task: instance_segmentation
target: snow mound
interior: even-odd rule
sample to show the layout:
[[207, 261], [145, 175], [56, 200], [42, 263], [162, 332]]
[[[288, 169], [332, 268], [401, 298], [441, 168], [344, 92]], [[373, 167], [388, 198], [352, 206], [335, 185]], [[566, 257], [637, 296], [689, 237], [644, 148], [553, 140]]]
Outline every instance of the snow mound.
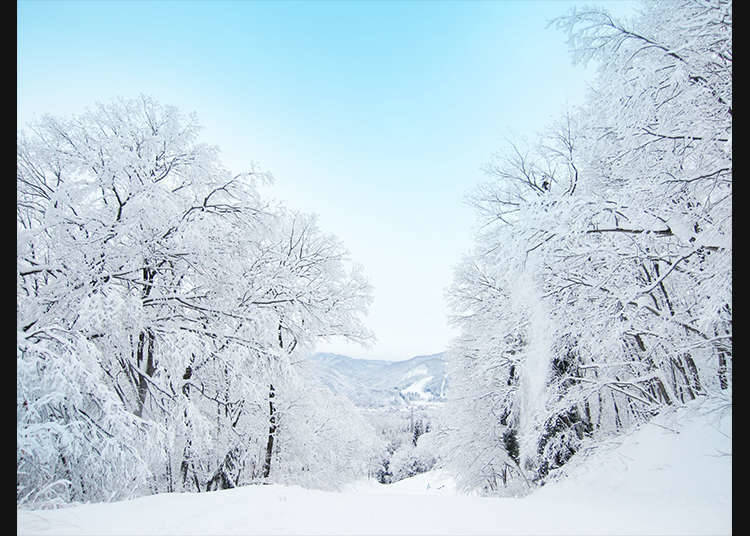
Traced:
[[340, 492], [326, 492], [291, 486], [252, 486], [209, 493], [162, 494], [118, 503], [81, 505], [54, 511], [17, 511], [18, 535], [114, 535], [357, 534], [510, 534], [643, 535], [692, 534], [720, 535], [732, 533], [731, 453], [732, 413], [729, 401], [705, 401], [662, 415], [627, 436], [612, 439], [600, 448], [576, 455], [557, 476], [561, 478], [522, 498], [491, 498], [459, 494], [451, 477], [443, 471], [432, 471], [385, 486], [372, 481], [355, 483]]
[[434, 469], [428, 472], [419, 474], [387, 485], [381, 484], [374, 480], [364, 480], [351, 484], [344, 489], [344, 493], [350, 493], [370, 495], [458, 495], [455, 481], [449, 473], [441, 469]]
[[695, 401], [675, 411], [666, 412], [627, 436], [614, 438], [594, 450], [577, 455], [563, 468], [560, 480], [542, 487], [527, 498], [540, 506], [553, 503], [563, 511], [578, 512], [579, 533], [638, 534], [732, 534], [732, 409], [729, 400]]

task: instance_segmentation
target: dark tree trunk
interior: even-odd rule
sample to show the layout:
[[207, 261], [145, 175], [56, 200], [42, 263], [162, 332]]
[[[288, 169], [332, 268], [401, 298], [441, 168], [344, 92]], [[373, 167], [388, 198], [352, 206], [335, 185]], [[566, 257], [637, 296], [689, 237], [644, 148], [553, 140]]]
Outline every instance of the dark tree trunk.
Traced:
[[[718, 373], [720, 388], [724, 390], [728, 389], [728, 366], [727, 361], [728, 353], [721, 348], [719, 348], [718, 355]], [[724, 331], [725, 335], [731, 335], [731, 328]], [[721, 334], [718, 329], [714, 329], [714, 333], [717, 337]], [[731, 310], [729, 310], [728, 306], [725, 306], [729, 311], [731, 315]]]
[[617, 403], [613, 392], [612, 395], [611, 393], [615, 417], [615, 424], [616, 430], [620, 430], [622, 428], [623, 424], [620, 415]]
[[275, 407], [273, 401], [275, 394], [274, 386], [270, 384], [269, 393], [269, 429], [265, 460], [262, 473], [263, 478], [268, 478], [270, 474], [274, 440], [277, 428], [276, 423]]
[[170, 493], [174, 491], [174, 486], [172, 472], [172, 466], [170, 453], [168, 447], [165, 448], [166, 462], [167, 491]]
[[224, 460], [219, 466], [212, 477], [208, 482], [206, 486], [206, 491], [211, 491], [219, 489], [230, 489], [236, 487], [242, 470], [240, 462], [241, 450], [237, 447], [230, 450], [225, 456]]
[[719, 363], [719, 371], [718, 371], [720, 387], [723, 391], [724, 390], [728, 389], [727, 366], [726, 352], [720, 351], [718, 355]]
[[[140, 374], [137, 380], [138, 404], [136, 415], [141, 418], [148, 392], [148, 383], [146, 377], [151, 378], [156, 370], [154, 354], [154, 334], [151, 329], [147, 328], [139, 333], [136, 354], [136, 364]], [[145, 266], [142, 271], [144, 286], [142, 292], [142, 300], [146, 300], [149, 296], [152, 289], [156, 271]], [[145, 360], [145, 371], [143, 370], [142, 364]]]
[[[677, 391], [681, 402], [685, 402], [685, 394], [689, 395], [689, 400], [695, 399], [696, 397], [690, 385], [690, 381], [685, 370], [685, 368], [679, 360], [672, 358], [672, 373], [676, 391]], [[676, 369], [679, 371], [682, 377], [683, 382], [678, 381], [676, 374], [674, 371]]]
[[[146, 377], [152, 377], [156, 369], [154, 355], [154, 334], [150, 329], [146, 329], [139, 334], [136, 357], [137, 367], [141, 374], [138, 379], [138, 406], [136, 414], [141, 418], [148, 392], [148, 382]], [[145, 371], [140, 367], [145, 360]]]

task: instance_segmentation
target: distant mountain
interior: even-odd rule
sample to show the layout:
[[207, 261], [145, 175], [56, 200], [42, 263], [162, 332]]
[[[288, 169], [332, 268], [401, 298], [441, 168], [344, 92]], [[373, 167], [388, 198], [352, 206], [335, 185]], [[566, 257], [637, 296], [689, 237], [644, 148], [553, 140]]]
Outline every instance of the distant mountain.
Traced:
[[409, 403], [426, 403], [444, 401], [446, 378], [444, 353], [414, 357], [408, 360], [395, 362], [391, 361], [355, 359], [344, 355], [325, 353], [313, 354], [311, 360], [322, 382], [335, 393], [345, 396], [359, 407], [370, 408], [405, 405]]

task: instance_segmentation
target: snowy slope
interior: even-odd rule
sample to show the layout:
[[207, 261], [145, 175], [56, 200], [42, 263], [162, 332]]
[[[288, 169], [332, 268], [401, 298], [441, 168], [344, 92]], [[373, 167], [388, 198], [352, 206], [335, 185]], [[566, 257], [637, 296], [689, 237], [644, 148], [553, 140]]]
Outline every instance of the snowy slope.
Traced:
[[406, 405], [406, 399], [414, 401], [441, 401], [444, 391], [444, 382], [446, 378], [444, 353], [415, 357], [402, 361], [362, 360], [336, 354], [320, 353], [312, 356], [311, 361], [321, 381], [333, 392], [347, 397], [356, 405], [363, 408], [394, 407]]
[[203, 494], [166, 494], [111, 504], [86, 505], [55, 511], [17, 511], [19, 535], [210, 534], [632, 534], [730, 534], [732, 518], [731, 501], [731, 409], [704, 402], [657, 418], [654, 422], [587, 455], [579, 455], [566, 466], [567, 479], [549, 484], [524, 498], [487, 498], [457, 494], [451, 477], [438, 470], [385, 486], [371, 481], [356, 483], [339, 493], [280, 486], [255, 486]]

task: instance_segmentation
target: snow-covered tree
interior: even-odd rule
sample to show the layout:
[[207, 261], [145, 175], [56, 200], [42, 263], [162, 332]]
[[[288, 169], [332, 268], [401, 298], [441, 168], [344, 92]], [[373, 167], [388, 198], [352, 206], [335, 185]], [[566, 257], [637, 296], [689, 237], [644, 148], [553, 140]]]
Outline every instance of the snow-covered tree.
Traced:
[[[275, 435], [274, 386], [290, 382], [296, 367], [320, 337], [341, 336], [360, 342], [371, 337], [360, 320], [370, 300], [370, 288], [337, 239], [319, 231], [313, 218], [262, 201], [255, 184], [268, 176], [257, 171], [235, 175], [222, 168], [216, 149], [197, 142], [198, 124], [172, 108], [143, 97], [104, 105], [73, 119], [45, 118], [19, 135], [17, 169], [17, 304], [19, 391], [18, 501], [29, 497], [89, 500], [147, 492], [228, 487], [269, 475]], [[108, 446], [101, 460], [109, 469], [92, 473], [97, 466], [84, 464], [105, 442]], [[72, 445], [84, 453], [57, 461], [58, 444]], [[125, 463], [132, 478], [111, 478]], [[111, 451], [119, 444], [130, 445], [116, 456]], [[32, 477], [28, 464], [45, 470]]]
[[148, 466], [136, 445], [156, 445], [151, 439], [153, 428], [124, 408], [114, 392], [107, 388], [106, 379], [98, 364], [102, 357], [100, 351], [84, 337], [57, 326], [49, 326], [24, 333], [19, 331], [17, 343], [17, 499], [19, 506], [32, 505], [57, 506], [74, 501], [106, 501], [126, 498], [140, 487], [145, 486], [149, 475]]
[[416, 442], [405, 442], [393, 453], [389, 461], [389, 468], [392, 474], [391, 480], [394, 482], [407, 478], [429, 471], [436, 465], [437, 459], [437, 449], [435, 444], [431, 440], [433, 434], [427, 433], [419, 436]]
[[277, 404], [278, 428], [277, 435], [278, 447], [274, 452], [274, 462], [273, 482], [294, 483], [325, 489], [337, 489], [344, 483], [367, 476], [377, 454], [382, 447], [382, 441], [377, 435], [374, 428], [348, 399], [334, 394], [317, 380], [307, 364], [298, 368], [295, 377], [280, 385], [280, 396]]
[[666, 405], [680, 404], [700, 396], [729, 396], [731, 392], [732, 321], [731, 280], [731, 146], [732, 106], [731, 2], [682, 1], [645, 3], [640, 16], [624, 23], [599, 10], [575, 11], [555, 23], [568, 31], [576, 60], [599, 60], [600, 75], [583, 108], [570, 112], [530, 149], [516, 147], [488, 167], [493, 180], [478, 189], [473, 201], [483, 222], [475, 253], [462, 263], [452, 293], [457, 325], [463, 330], [452, 351], [455, 408], [466, 415], [466, 428], [453, 436], [456, 445], [472, 440], [481, 455], [475, 465], [455, 466], [470, 482], [492, 482], [517, 446], [519, 467], [533, 479], [543, 479], [549, 471], [564, 464], [587, 440], [622, 431], [651, 417]]

